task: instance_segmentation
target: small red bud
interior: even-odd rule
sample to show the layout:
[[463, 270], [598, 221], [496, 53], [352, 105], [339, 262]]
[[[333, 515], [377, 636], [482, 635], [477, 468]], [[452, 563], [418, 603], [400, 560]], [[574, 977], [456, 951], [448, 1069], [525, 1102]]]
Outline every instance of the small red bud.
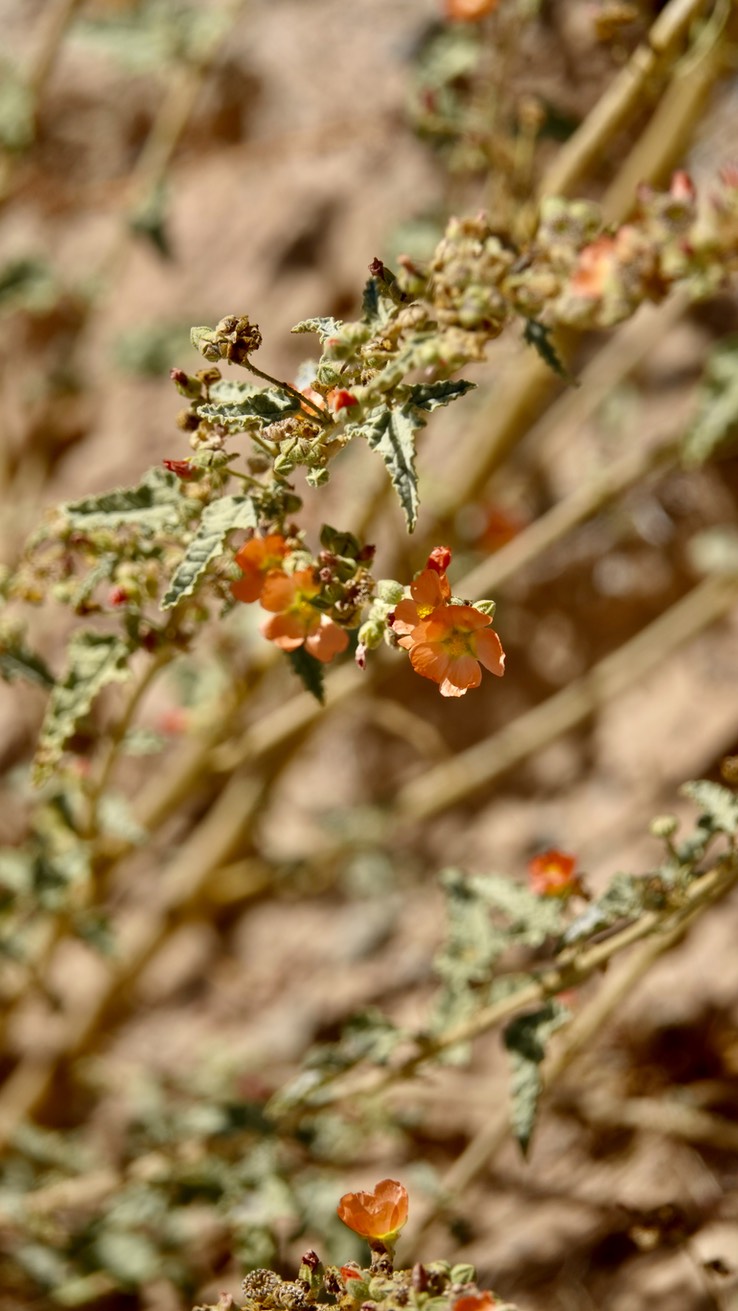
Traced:
[[161, 462], [166, 469], [180, 479], [186, 481], [194, 477], [195, 471], [192, 467], [189, 460], [171, 460], [165, 459]]
[[170, 379], [176, 384], [182, 386], [186, 386], [189, 381], [188, 376], [184, 370], [175, 367], [170, 370]]
[[108, 600], [110, 605], [116, 607], [120, 607], [126, 604], [129, 596], [123, 587], [118, 586], [111, 589]]
[[384, 276], [385, 268], [383, 261], [376, 256], [369, 265], [369, 271], [372, 276], [379, 277]]
[[335, 414], [342, 409], [357, 405], [358, 402], [355, 396], [347, 390], [339, 390], [332, 393], [330, 399], [331, 407]]
[[449, 547], [444, 546], [434, 547], [429, 556], [427, 562], [426, 567], [440, 574], [445, 574], [447, 571], [452, 559], [452, 553]]

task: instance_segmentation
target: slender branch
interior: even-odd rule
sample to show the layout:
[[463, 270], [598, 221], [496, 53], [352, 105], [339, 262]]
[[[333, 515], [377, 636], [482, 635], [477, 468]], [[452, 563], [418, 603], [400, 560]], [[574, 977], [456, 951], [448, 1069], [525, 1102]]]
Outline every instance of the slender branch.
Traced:
[[[543, 1086], [547, 1091], [562, 1077], [579, 1054], [602, 1030], [607, 1022], [661, 957], [680, 943], [691, 925], [738, 881], [738, 865], [731, 879], [721, 883], [720, 877], [706, 895], [701, 895], [675, 915], [672, 924], [655, 924], [652, 935], [619, 971], [608, 975], [595, 996], [583, 1010], [576, 1015], [556, 1041], [541, 1070]], [[509, 1137], [511, 1130], [509, 1110], [507, 1106], [479, 1130], [446, 1174], [439, 1198], [417, 1212], [407, 1236], [413, 1248], [421, 1236], [426, 1235], [446, 1205], [463, 1194], [482, 1170], [486, 1169]], [[729, 1125], [734, 1131], [734, 1149], [738, 1151], [738, 1129]], [[701, 879], [694, 887], [705, 893]], [[698, 1111], [705, 1121], [713, 1118]]]
[[289, 394], [300, 403], [300, 406], [308, 406], [324, 427], [332, 426], [333, 421], [317, 404], [289, 384], [273, 377], [253, 364], [250, 358], [246, 358], [241, 362], [242, 366], [254, 375], [266, 381]]

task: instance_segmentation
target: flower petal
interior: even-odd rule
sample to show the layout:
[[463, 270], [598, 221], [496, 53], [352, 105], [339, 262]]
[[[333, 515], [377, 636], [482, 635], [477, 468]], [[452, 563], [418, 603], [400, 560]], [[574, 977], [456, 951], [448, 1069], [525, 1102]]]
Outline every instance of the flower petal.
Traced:
[[415, 672], [440, 684], [445, 677], [450, 663], [450, 658], [440, 645], [424, 642], [420, 642], [412, 647], [410, 651], [410, 659]]
[[349, 641], [347, 632], [328, 617], [322, 614], [319, 627], [305, 638], [305, 645], [308, 652], [323, 663], [328, 663], [338, 654], [346, 650]]
[[478, 633], [474, 640], [474, 649], [476, 657], [488, 671], [498, 676], [502, 676], [505, 671], [505, 655], [499, 637], [494, 630], [490, 629], [486, 631]]
[[440, 688], [441, 694], [445, 696], [463, 696], [468, 689], [479, 686], [481, 679], [481, 670], [478, 661], [471, 656], [465, 655], [451, 660], [445, 677]]
[[305, 642], [305, 625], [300, 615], [279, 613], [261, 623], [261, 631], [264, 637], [273, 642], [281, 649], [288, 651], [295, 650]]
[[413, 599], [421, 612], [428, 613], [439, 606], [444, 605], [451, 593], [449, 584], [445, 574], [440, 574], [434, 570], [426, 568], [417, 575], [410, 585], [411, 594]]

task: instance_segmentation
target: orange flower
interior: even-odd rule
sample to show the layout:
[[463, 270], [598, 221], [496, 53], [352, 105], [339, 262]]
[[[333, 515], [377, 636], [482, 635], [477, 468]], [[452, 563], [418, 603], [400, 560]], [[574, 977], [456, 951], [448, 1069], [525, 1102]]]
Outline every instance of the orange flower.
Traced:
[[576, 857], [554, 849], [541, 853], [529, 861], [528, 868], [531, 889], [537, 896], [567, 898], [581, 889], [579, 876], [575, 874]]
[[430, 566], [426, 568], [415, 577], [410, 585], [411, 598], [404, 599], [396, 605], [391, 623], [394, 631], [402, 636], [409, 635], [422, 620], [429, 618], [436, 609], [446, 605], [451, 595], [451, 591], [446, 574]]
[[505, 657], [499, 638], [491, 627], [492, 618], [471, 606], [451, 604], [435, 609], [430, 615], [399, 640], [399, 644], [409, 651], [411, 663], [416, 672], [440, 684], [441, 696], [458, 697], [481, 683], [481, 665], [497, 676], [503, 676]]
[[285, 539], [280, 534], [271, 534], [264, 537], [255, 537], [243, 545], [236, 554], [236, 560], [244, 576], [231, 584], [231, 591], [235, 599], [249, 603], [259, 599], [267, 576], [273, 570], [281, 571], [284, 558], [289, 554], [289, 548]]
[[477, 1292], [479, 1291], [463, 1295], [457, 1299], [453, 1304], [453, 1311], [486, 1311], [498, 1304], [496, 1298], [489, 1292]]
[[386, 1178], [377, 1184], [372, 1192], [348, 1193], [341, 1198], [337, 1210], [339, 1219], [356, 1233], [370, 1241], [374, 1240], [386, 1245], [391, 1245], [406, 1222], [408, 1211], [408, 1194], [403, 1184]]
[[471, 22], [480, 20], [488, 14], [495, 11], [499, 4], [499, 0], [446, 0], [446, 17], [450, 20]]
[[321, 590], [311, 568], [289, 574], [274, 571], [268, 574], [263, 583], [260, 600], [264, 609], [273, 612], [274, 616], [263, 623], [261, 627], [262, 634], [284, 651], [292, 651], [303, 645], [308, 653], [324, 663], [330, 662], [334, 656], [344, 651], [348, 645], [348, 634], [326, 615], [317, 610], [310, 602]]

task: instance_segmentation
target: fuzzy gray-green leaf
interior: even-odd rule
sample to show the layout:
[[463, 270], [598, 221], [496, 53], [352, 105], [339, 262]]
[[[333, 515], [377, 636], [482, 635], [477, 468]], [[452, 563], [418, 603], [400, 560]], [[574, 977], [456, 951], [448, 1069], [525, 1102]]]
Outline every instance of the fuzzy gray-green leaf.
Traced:
[[474, 388], [475, 384], [462, 379], [456, 380], [445, 380], [411, 385], [406, 390], [406, 398], [408, 403], [414, 407], [429, 412], [441, 406], [445, 406]]
[[517, 1017], [504, 1030], [504, 1044], [510, 1056], [512, 1068], [511, 1087], [511, 1117], [513, 1130], [524, 1156], [526, 1156], [535, 1124], [542, 1085], [540, 1066], [546, 1054], [546, 1044], [551, 1035], [568, 1019], [569, 1011], [552, 999], [536, 1011]]
[[683, 460], [688, 469], [702, 465], [727, 441], [738, 435], [738, 337], [732, 337], [719, 343], [712, 351], [708, 359], [699, 395], [697, 412], [683, 439], [682, 452]]
[[116, 635], [82, 631], [73, 635], [68, 648], [68, 662], [65, 674], [52, 691], [40, 734], [34, 768], [34, 782], [39, 783], [46, 779], [61, 756], [66, 742], [73, 734], [80, 720], [86, 715], [99, 692], [110, 682], [125, 680], [129, 675], [128, 662], [131, 648]]
[[250, 427], [275, 422], [300, 409], [300, 403], [297, 397], [276, 387], [264, 388], [240, 381], [225, 380], [214, 384], [210, 389], [210, 400], [195, 407], [199, 417], [215, 421], [225, 426], [231, 431], [244, 431]]
[[365, 435], [371, 448], [379, 453], [384, 461], [404, 511], [409, 531], [413, 531], [416, 523], [419, 505], [415, 461], [415, 431], [423, 424], [420, 416], [414, 416], [410, 408], [392, 409], [382, 406], [370, 411], [359, 424], [347, 426], [346, 437], [360, 431]]
[[204, 509], [199, 527], [175, 573], [161, 602], [161, 609], [170, 609], [180, 601], [193, 593], [210, 561], [222, 553], [227, 535], [233, 530], [255, 528], [258, 523], [252, 501], [246, 496], [225, 496], [211, 503]]
[[712, 829], [731, 835], [738, 833], [738, 797], [725, 787], [707, 780], [698, 780], [685, 783], [680, 789], [682, 794], [691, 798], [699, 807], [708, 820]]
[[295, 334], [314, 333], [318, 336], [322, 345], [329, 339], [337, 335], [342, 325], [342, 321], [332, 317], [325, 316], [304, 320], [293, 327], [291, 331]]
[[82, 531], [133, 526], [142, 531], [152, 532], [176, 525], [182, 517], [185, 508], [176, 477], [162, 469], [154, 468], [146, 473], [140, 484], [132, 488], [119, 489], [62, 505], [61, 512], [72, 525]]

